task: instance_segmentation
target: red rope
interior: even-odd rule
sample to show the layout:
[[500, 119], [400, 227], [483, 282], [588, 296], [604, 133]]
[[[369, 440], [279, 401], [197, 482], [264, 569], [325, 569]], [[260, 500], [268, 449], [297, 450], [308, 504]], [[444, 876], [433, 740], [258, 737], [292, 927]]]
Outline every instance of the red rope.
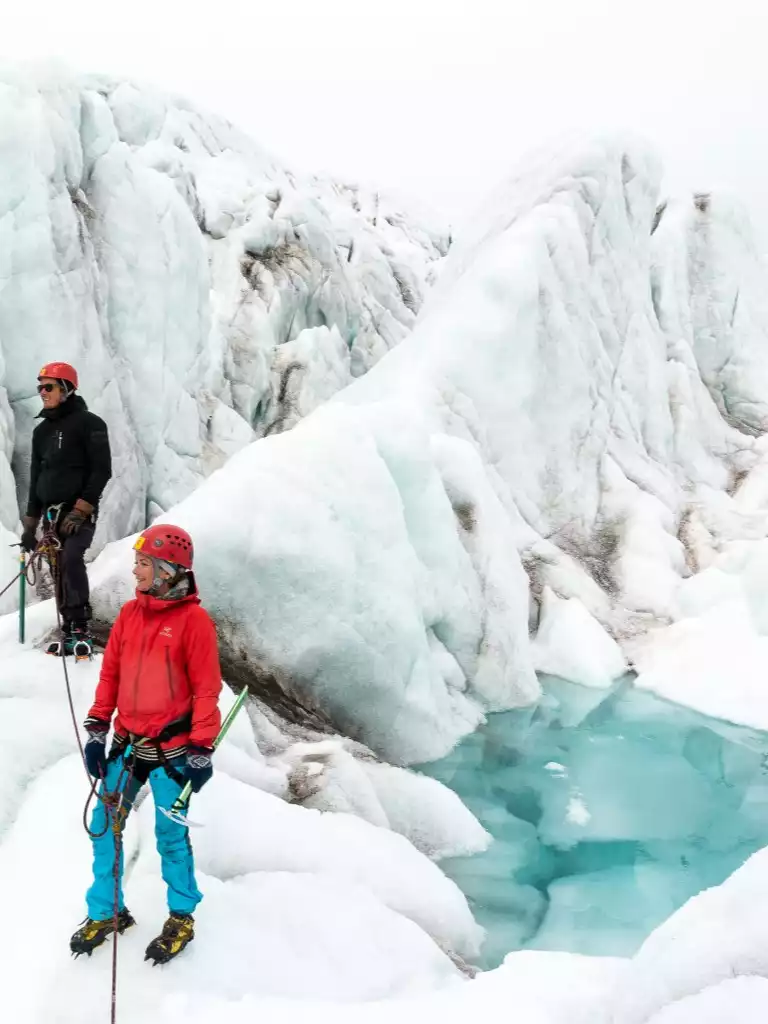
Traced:
[[7, 586], [3, 588], [0, 592], [0, 597], [2, 597], [21, 576], [23, 570], [20, 570], [13, 578]]
[[[120, 857], [122, 846], [122, 824], [120, 820], [120, 806], [114, 813], [112, 830], [114, 835], [115, 851], [114, 867], [113, 871], [114, 877], [113, 935], [111, 994], [111, 1024], [116, 1024], [117, 1004], [117, 963], [119, 924]], [[125, 783], [128, 785], [130, 780]]]
[[[89, 793], [83, 812], [83, 825], [90, 839], [102, 838], [110, 827], [110, 817], [115, 846], [115, 855], [113, 869], [114, 885], [113, 908], [113, 940], [111, 994], [111, 1024], [117, 1024], [117, 985], [120, 870], [120, 857], [122, 846], [122, 815], [125, 789], [130, 785], [133, 775], [133, 764], [128, 772], [128, 777], [121, 789], [126, 768], [124, 763], [113, 792], [106, 791], [106, 777], [102, 780], [104, 784], [104, 793], [97, 793], [97, 780], [91, 778], [87, 765], [84, 748], [80, 735], [67, 664], [67, 658], [62, 639], [62, 664], [69, 710], [81, 759], [89, 784]], [[43, 537], [30, 561], [31, 566], [35, 557], [40, 551], [39, 562], [46, 554], [54, 583], [54, 598], [58, 632], [62, 636], [61, 597], [61, 579], [56, 555], [61, 548], [61, 542], [56, 534], [54, 522], [48, 521]], [[89, 806], [95, 794], [105, 807], [105, 829], [99, 833], [92, 832], [87, 819]]]

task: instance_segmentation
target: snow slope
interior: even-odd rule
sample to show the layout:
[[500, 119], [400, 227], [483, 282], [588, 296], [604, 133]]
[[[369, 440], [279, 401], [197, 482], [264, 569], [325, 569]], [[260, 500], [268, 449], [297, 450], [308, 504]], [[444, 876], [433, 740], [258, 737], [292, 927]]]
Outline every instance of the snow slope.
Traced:
[[[768, 974], [766, 932], [768, 928], [764, 911], [768, 873], [768, 849], [755, 854], [721, 886], [703, 892], [689, 902], [652, 934], [629, 965], [608, 1003], [610, 1024], [664, 1024], [668, 1022], [723, 1021], [734, 1018], [758, 1021], [757, 1008], [765, 1014]], [[740, 1012], [750, 1013], [745, 1019]]]
[[[457, 887], [422, 853], [384, 822], [370, 823], [351, 813], [325, 813], [289, 801], [294, 764], [310, 751], [291, 747], [271, 758], [260, 752], [246, 716], [242, 714], [217, 756], [215, 779], [195, 801], [193, 819], [205, 825], [193, 834], [200, 879], [206, 898], [197, 916], [199, 936], [169, 991], [167, 975], [146, 973], [142, 950], [163, 921], [165, 896], [154, 845], [152, 796], [141, 802], [126, 833], [127, 899], [140, 924], [121, 944], [121, 990], [128, 1020], [138, 1020], [154, 1000], [196, 993], [200, 1000], [217, 991], [228, 1003], [253, 994], [350, 1000], [381, 998], [462, 980], [455, 963], [475, 959], [482, 935]], [[0, 884], [0, 899], [12, 928], [3, 929], [0, 952], [4, 965], [2, 1006], [13, 1009], [13, 1022], [103, 1020], [111, 957], [77, 963], [70, 960], [66, 939], [82, 918], [91, 857], [80, 817], [89, 788], [76, 752], [60, 661], [15, 644], [15, 616], [0, 618]], [[451, 793], [431, 781], [427, 798], [415, 798], [396, 770], [380, 764], [382, 801], [418, 827], [418, 805], [442, 790], [441, 810], [425, 807], [426, 822], [442, 821], [431, 836], [458, 839], [471, 817]], [[81, 721], [91, 700], [102, 659], [70, 668], [77, 720]], [[50, 601], [30, 611], [32, 636], [50, 624]], [[223, 700], [225, 710], [234, 697], [226, 690]]]
[[354, 377], [360, 375], [411, 329], [431, 272], [449, 244], [444, 232], [408, 218], [386, 197], [318, 178], [302, 178], [279, 166], [252, 141], [220, 118], [200, 113], [181, 100], [115, 80], [0, 69], [0, 283], [0, 524], [11, 530], [18, 520], [8, 466], [12, 462], [21, 495], [26, 487], [30, 435], [38, 405], [34, 390], [40, 366], [57, 357], [80, 366], [83, 396], [110, 424], [117, 473], [108, 490], [96, 546], [134, 530], [190, 493], [204, 476], [255, 436], [285, 428]]

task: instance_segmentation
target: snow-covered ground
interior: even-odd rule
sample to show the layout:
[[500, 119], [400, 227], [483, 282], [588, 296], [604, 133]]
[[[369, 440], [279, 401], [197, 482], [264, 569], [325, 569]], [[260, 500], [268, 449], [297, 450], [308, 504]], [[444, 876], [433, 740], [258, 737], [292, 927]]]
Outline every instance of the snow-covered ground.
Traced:
[[[719, 717], [765, 728], [767, 501], [768, 306], [761, 262], [738, 204], [718, 194], [659, 203], [660, 167], [643, 143], [611, 138], [537, 154], [504, 185], [453, 246], [422, 309], [425, 287], [446, 240], [386, 210], [385, 200], [319, 181], [296, 181], [228, 125], [128, 85], [99, 79], [39, 82], [8, 74], [0, 88], [0, 281], [0, 571], [14, 572], [5, 543], [17, 519], [9, 460], [21, 468], [35, 404], [30, 395], [39, 365], [54, 354], [82, 364], [86, 397], [111, 419], [117, 466], [100, 538], [124, 536], [161, 510], [194, 534], [204, 601], [218, 621], [223, 652], [254, 676], [269, 675], [294, 700], [329, 717], [340, 736], [295, 735], [257, 709], [218, 756], [216, 780], [194, 804], [207, 829], [195, 835], [204, 889], [199, 938], [178, 964], [148, 973], [140, 952], [163, 918], [148, 803], [130, 829], [129, 901], [140, 922], [121, 947], [122, 1020], [250, 1021], [266, 1014], [334, 1020], [455, 1019], [500, 1013], [528, 1024], [701, 1024], [739, 1017], [755, 1022], [766, 992], [760, 895], [768, 875], [764, 850], [719, 888], [687, 904], [628, 962], [516, 953], [498, 970], [470, 982], [460, 968], [475, 957], [481, 937], [462, 895], [434, 860], [485, 846], [483, 829], [446, 791], [390, 765], [439, 758], [493, 710], [531, 704], [538, 696], [537, 668], [602, 688], [634, 664], [642, 686]], [[108, 956], [70, 963], [65, 940], [80, 918], [89, 857], [77, 814], [85, 790], [61, 688], [60, 664], [16, 647], [13, 616], [0, 620], [0, 902], [13, 926], [0, 929], [5, 998], [16, 1024], [103, 1019], [108, 1005]], [[97, 613], [108, 620], [131, 592], [129, 539], [104, 549], [92, 568]], [[98, 661], [74, 678], [80, 715], [92, 693]], [[53, 623], [50, 606], [38, 605], [29, 616], [33, 641]]]
[[[127, 898], [139, 926], [121, 942], [121, 1020], [137, 1020], [165, 998], [221, 996], [221, 1009], [247, 996], [306, 997], [345, 1000], [375, 999], [434, 988], [463, 978], [455, 963], [475, 960], [482, 935], [459, 889], [384, 818], [374, 825], [358, 814], [330, 813], [289, 802], [290, 779], [298, 761], [312, 759], [309, 744], [268, 759], [260, 752], [247, 716], [242, 714], [218, 755], [215, 779], [196, 800], [193, 818], [205, 825], [192, 833], [205, 900], [197, 916], [199, 934], [170, 990], [166, 971], [146, 972], [142, 951], [164, 920], [165, 895], [154, 845], [154, 811], [150, 795], [140, 806], [126, 833]], [[13, 615], [0, 620], [0, 647], [3, 669], [0, 679], [0, 896], [7, 924], [0, 939], [0, 956], [4, 964], [2, 1006], [14, 1009], [14, 1024], [26, 1021], [97, 1021], [104, 1018], [102, 991], [111, 964], [108, 952], [99, 960], [71, 962], [66, 939], [84, 916], [84, 894], [90, 870], [90, 845], [80, 822], [88, 787], [75, 747], [60, 661], [15, 644]], [[481, 849], [487, 839], [455, 795], [430, 780], [415, 780], [410, 789], [401, 770], [379, 764], [381, 804], [399, 812], [412, 832], [437, 837], [436, 855], [455, 845]], [[71, 669], [78, 722], [85, 716], [101, 664], [99, 658]], [[38, 605], [30, 615], [30, 638], [37, 639], [50, 623], [50, 606]], [[443, 794], [436, 810], [435, 791]]]
[[[126, 831], [127, 901], [139, 924], [119, 941], [119, 1021], [137, 1024], [150, 1014], [174, 1024], [240, 1024], [272, 1014], [288, 1020], [310, 1013], [315, 1021], [381, 1024], [395, 1020], [462, 1022], [470, 1015], [494, 1019], [501, 1012], [525, 1024], [724, 1024], [736, 1012], [749, 1023], [763, 1020], [768, 970], [763, 890], [768, 886], [768, 851], [757, 854], [724, 885], [694, 899], [652, 935], [633, 959], [590, 958], [556, 953], [514, 953], [501, 968], [469, 979], [459, 965], [476, 957], [481, 936], [461, 894], [432, 861], [385, 823], [371, 823], [349, 813], [329, 813], [288, 802], [291, 772], [307, 748], [268, 758], [258, 749], [248, 717], [242, 715], [219, 753], [213, 782], [194, 801], [192, 837], [205, 898], [197, 913], [197, 939], [176, 963], [154, 971], [143, 960], [143, 949], [163, 921], [165, 896], [154, 841], [151, 796], [141, 803]], [[13, 615], [0, 619], [0, 896], [7, 926], [0, 930], [4, 1014], [16, 1024], [96, 1024], [109, 1014], [110, 948], [73, 962], [66, 940], [82, 918], [90, 865], [89, 843], [79, 821], [88, 786], [75, 752], [60, 662], [15, 644]], [[380, 765], [400, 794], [401, 820], [420, 821], [423, 833], [451, 835], [438, 852], [479, 843], [468, 815], [447, 796], [441, 814], [404, 797], [395, 769]], [[98, 675], [99, 660], [72, 668], [77, 717], [83, 716]], [[33, 640], [50, 626], [51, 608], [40, 604], [29, 616]]]

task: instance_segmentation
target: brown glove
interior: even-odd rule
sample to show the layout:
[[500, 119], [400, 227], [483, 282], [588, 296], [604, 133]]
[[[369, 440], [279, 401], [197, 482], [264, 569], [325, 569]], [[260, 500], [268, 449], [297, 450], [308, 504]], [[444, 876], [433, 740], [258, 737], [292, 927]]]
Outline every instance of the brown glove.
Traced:
[[83, 499], [78, 499], [73, 508], [67, 515], [62, 522], [60, 527], [60, 531], [63, 535], [68, 536], [77, 533], [85, 522], [89, 519], [94, 510], [94, 506]]
[[21, 539], [21, 543], [22, 549], [28, 553], [34, 551], [37, 545], [36, 534], [37, 526], [39, 521], [38, 517], [24, 516], [22, 519], [23, 531]]

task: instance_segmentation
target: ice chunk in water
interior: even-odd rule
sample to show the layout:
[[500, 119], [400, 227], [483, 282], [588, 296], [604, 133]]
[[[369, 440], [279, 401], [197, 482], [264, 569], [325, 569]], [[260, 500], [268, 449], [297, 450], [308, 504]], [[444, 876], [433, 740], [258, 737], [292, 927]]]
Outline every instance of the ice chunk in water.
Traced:
[[568, 777], [559, 778], [549, 776], [545, 788], [544, 813], [539, 827], [542, 840], [552, 846], [569, 846], [583, 840], [674, 839], [699, 833], [706, 828], [711, 813], [710, 790], [706, 779], [681, 757], [659, 751], [650, 740], [619, 735], [603, 736], [586, 733], [574, 735], [569, 746], [570, 766]]
[[549, 907], [536, 937], [530, 944], [533, 948], [555, 950], [578, 945], [583, 953], [600, 954], [608, 946], [618, 955], [631, 955], [636, 951], [638, 927], [650, 932], [659, 921], [666, 918], [696, 891], [695, 884], [683, 868], [675, 869], [659, 864], [648, 863], [608, 868], [602, 871], [560, 878], [553, 882], [548, 889]]

